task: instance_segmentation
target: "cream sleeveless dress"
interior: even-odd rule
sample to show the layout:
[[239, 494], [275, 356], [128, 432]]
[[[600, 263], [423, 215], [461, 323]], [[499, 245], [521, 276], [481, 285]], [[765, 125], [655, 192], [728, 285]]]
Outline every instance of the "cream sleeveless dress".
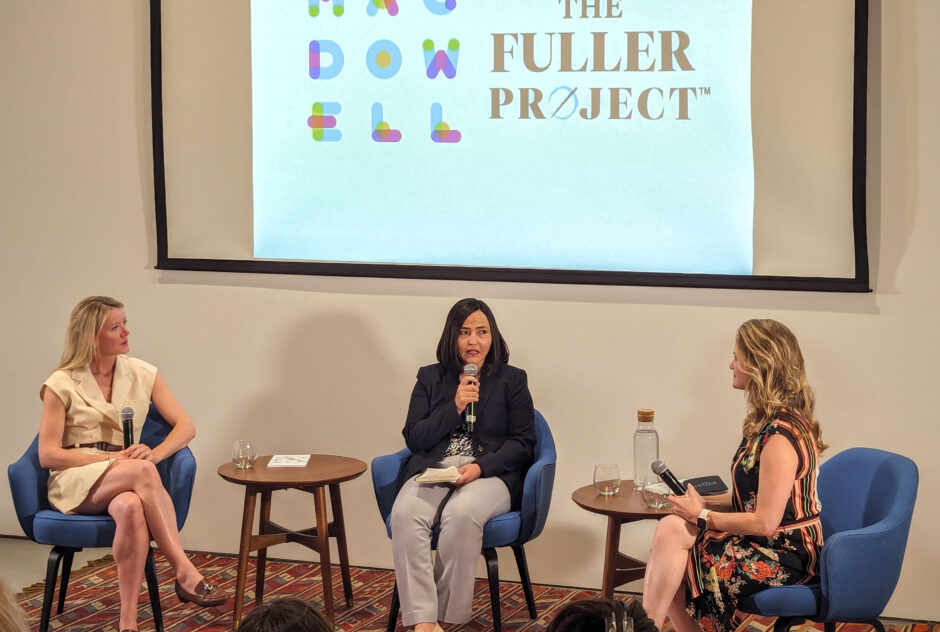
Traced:
[[[125, 356], [117, 356], [113, 375], [111, 402], [106, 401], [89, 367], [67, 370], [57, 370], [46, 380], [40, 390], [40, 399], [44, 396], [45, 389], [50, 387], [64, 405], [67, 411], [62, 446], [91, 443], [102, 441], [116, 445], [123, 445], [123, 432], [120, 416], [121, 409], [128, 406], [134, 409], [134, 434], [136, 442], [148, 412], [157, 368], [145, 362]], [[110, 461], [102, 461], [50, 473], [48, 483], [48, 498], [51, 506], [64, 513], [74, 513], [74, 509], [84, 501], [91, 488], [111, 465]], [[94, 448], [73, 448], [84, 453], [106, 454]]]

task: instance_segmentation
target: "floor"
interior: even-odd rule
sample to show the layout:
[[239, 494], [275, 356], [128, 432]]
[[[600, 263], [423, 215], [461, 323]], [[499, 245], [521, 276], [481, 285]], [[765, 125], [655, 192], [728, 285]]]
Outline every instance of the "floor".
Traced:
[[[2, 563], [0, 567], [0, 579], [6, 582], [10, 586], [14, 593], [20, 592], [25, 587], [44, 580], [48, 558], [51, 547], [40, 545], [25, 539], [0, 536], [0, 559]], [[110, 549], [99, 548], [95, 549], [85, 549], [75, 555], [73, 562], [73, 571], [82, 568], [88, 561], [100, 558], [109, 553]], [[886, 624], [903, 625], [912, 623], [908, 620], [883, 618], [882, 622]]]
[[[37, 544], [29, 540], [6, 537], [0, 537], [0, 559], [2, 563], [0, 567], [0, 578], [8, 584], [14, 592], [19, 592], [27, 586], [44, 580], [47, 563], [51, 547]], [[73, 562], [73, 570], [81, 568], [90, 560], [97, 559], [109, 553], [111, 549], [85, 549], [75, 555]]]

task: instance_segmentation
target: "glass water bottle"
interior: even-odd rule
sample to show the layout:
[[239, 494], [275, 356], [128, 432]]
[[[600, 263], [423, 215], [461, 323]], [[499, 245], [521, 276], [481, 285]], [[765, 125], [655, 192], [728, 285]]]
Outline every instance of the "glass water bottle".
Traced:
[[638, 425], [633, 435], [634, 451], [634, 484], [636, 489], [641, 489], [643, 485], [657, 482], [660, 478], [651, 470], [651, 463], [659, 458], [659, 439], [658, 434], [654, 427], [654, 409], [638, 409], [637, 414]]

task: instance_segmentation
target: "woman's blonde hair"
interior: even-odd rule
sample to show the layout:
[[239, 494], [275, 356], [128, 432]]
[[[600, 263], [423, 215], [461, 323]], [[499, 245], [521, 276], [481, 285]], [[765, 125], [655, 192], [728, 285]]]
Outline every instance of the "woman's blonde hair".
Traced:
[[114, 298], [105, 296], [92, 296], [84, 299], [78, 303], [72, 311], [67, 329], [65, 345], [58, 369], [66, 370], [80, 367], [87, 366], [96, 358], [98, 350], [97, 338], [112, 310], [118, 308], [123, 308], [124, 304]]
[[25, 615], [16, 602], [13, 592], [6, 583], [0, 580], [0, 630], [7, 632], [29, 632]]
[[803, 357], [796, 336], [782, 323], [769, 319], [752, 319], [742, 324], [735, 335], [738, 354], [736, 358], [738, 369], [749, 377], [744, 389], [747, 397], [747, 413], [743, 423], [744, 436], [750, 441], [756, 437], [765, 424], [783, 409], [797, 414], [805, 420], [809, 434], [820, 453], [828, 447], [822, 440], [819, 422], [814, 415], [815, 397], [812, 389], [807, 382]]

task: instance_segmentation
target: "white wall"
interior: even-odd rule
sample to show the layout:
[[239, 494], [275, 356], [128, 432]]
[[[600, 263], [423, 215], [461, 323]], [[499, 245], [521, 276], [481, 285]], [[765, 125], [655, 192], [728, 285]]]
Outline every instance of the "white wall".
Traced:
[[[254, 436], [266, 452], [335, 452], [365, 459], [397, 449], [407, 400], [417, 366], [431, 362], [443, 315], [455, 299], [473, 294], [488, 299], [513, 350], [513, 363], [528, 369], [534, 399], [553, 427], [559, 454], [553, 509], [544, 534], [527, 548], [535, 582], [599, 587], [605, 521], [574, 506], [569, 494], [589, 481], [594, 463], [613, 460], [629, 473], [635, 408], [655, 407], [662, 454], [680, 475], [725, 474], [737, 440], [744, 401], [729, 386], [728, 363], [733, 334], [740, 321], [764, 315], [790, 324], [802, 342], [831, 454], [854, 445], [876, 446], [910, 455], [920, 466], [921, 486], [902, 577], [886, 615], [940, 621], [935, 591], [940, 552], [935, 535], [940, 516], [936, 393], [940, 352], [937, 237], [939, 96], [935, 71], [940, 48], [933, 31], [940, 20], [940, 5], [932, 0], [874, 3], [870, 156], [869, 224], [874, 293], [865, 295], [297, 277], [156, 271], [150, 138], [147, 9], [143, 0], [100, 0], [79, 3], [4, 2], [0, 8], [0, 213], [0, 287], [2, 291], [0, 393], [9, 406], [3, 418], [0, 464], [14, 461], [35, 434], [40, 411], [38, 387], [57, 362], [69, 310], [77, 300], [91, 293], [109, 293], [128, 303], [133, 353], [156, 364], [199, 426], [193, 447], [200, 465], [191, 515], [182, 537], [188, 549], [236, 552], [243, 490], [220, 480], [214, 469], [229, 458], [230, 439]], [[379, 520], [367, 475], [343, 486], [351, 559], [357, 565], [391, 567], [391, 553]], [[274, 518], [298, 527], [312, 524], [312, 498], [296, 492], [275, 500]], [[644, 557], [649, 545], [649, 522], [624, 528], [623, 550]], [[0, 486], [0, 534], [20, 534], [6, 486]], [[271, 554], [310, 558], [287, 544]], [[513, 577], [511, 555], [503, 559], [504, 575]]]

